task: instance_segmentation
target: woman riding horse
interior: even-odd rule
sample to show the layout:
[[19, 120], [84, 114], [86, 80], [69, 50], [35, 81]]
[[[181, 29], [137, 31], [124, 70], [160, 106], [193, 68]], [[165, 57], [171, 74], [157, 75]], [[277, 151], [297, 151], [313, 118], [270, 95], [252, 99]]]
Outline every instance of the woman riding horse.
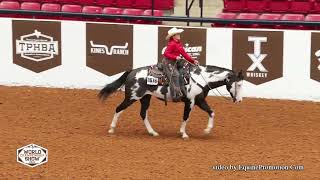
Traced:
[[184, 82], [183, 84], [182, 76], [179, 72], [179, 68], [183, 68], [181, 55], [189, 62], [193, 64], [198, 65], [199, 63], [186, 53], [181, 42], [181, 39], [180, 34], [185, 30], [181, 29], [178, 29], [174, 27], [169, 30], [166, 39], [168, 42], [166, 49], [163, 55], [164, 55], [163, 62], [162, 60], [164, 67], [164, 72], [169, 79], [169, 87], [170, 85], [173, 101], [175, 101], [176, 102], [180, 100], [182, 94], [186, 96], [186, 91], [184, 87]]

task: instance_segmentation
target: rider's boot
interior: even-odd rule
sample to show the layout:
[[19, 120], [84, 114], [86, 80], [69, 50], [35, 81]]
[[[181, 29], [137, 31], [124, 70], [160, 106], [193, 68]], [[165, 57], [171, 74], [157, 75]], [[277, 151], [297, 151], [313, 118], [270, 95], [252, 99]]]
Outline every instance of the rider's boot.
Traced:
[[171, 87], [172, 97], [173, 102], [177, 102], [180, 101], [182, 94], [181, 90], [180, 89], [179, 77], [177, 76], [172, 76], [172, 83], [173, 83]]
[[184, 79], [182, 75], [180, 73], [179, 79], [180, 85], [180, 89], [183, 96], [187, 96], [187, 91], [185, 85]]

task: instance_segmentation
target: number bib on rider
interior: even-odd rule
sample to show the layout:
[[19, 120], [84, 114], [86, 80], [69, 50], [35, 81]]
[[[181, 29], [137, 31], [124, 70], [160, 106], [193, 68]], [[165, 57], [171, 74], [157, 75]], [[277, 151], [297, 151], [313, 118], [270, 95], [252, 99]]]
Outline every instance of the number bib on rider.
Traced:
[[156, 78], [152, 76], [147, 76], [147, 84], [150, 85], [158, 85], [158, 78]]

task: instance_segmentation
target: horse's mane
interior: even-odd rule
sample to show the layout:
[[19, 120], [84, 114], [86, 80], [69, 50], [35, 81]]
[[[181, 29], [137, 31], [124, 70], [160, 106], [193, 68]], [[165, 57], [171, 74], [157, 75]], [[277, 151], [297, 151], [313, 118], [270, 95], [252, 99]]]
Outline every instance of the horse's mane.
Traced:
[[210, 65], [206, 65], [202, 67], [205, 67], [205, 71], [207, 72], [222, 71], [229, 71], [229, 72], [234, 74], [235, 72], [232, 70], [226, 68]]

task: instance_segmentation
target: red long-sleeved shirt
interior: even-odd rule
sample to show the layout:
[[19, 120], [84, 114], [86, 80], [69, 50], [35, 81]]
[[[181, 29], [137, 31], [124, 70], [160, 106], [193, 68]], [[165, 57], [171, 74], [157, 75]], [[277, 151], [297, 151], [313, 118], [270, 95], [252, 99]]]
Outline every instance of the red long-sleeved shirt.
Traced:
[[193, 64], [194, 64], [194, 61], [190, 55], [186, 53], [181, 42], [178, 40], [171, 38], [170, 39], [167, 45], [166, 49], [164, 53], [164, 56], [168, 59], [174, 61], [176, 61], [176, 58], [181, 55], [188, 61]]

